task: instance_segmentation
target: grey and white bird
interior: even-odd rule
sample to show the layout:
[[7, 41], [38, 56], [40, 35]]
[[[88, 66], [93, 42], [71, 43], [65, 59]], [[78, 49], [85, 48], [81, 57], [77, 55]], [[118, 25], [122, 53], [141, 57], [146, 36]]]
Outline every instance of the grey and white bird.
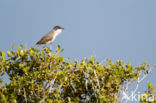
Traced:
[[47, 45], [48, 44], [52, 44], [55, 39], [62, 31], [63, 30], [65, 29], [59, 26], [55, 26], [51, 31], [44, 36], [36, 43], [34, 47], [36, 47], [43, 44]]

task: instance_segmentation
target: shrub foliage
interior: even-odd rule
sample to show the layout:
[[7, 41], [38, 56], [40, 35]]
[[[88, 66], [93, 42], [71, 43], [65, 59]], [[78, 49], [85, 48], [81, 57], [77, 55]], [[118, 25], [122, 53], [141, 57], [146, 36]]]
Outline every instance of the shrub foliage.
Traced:
[[[102, 103], [112, 103], [120, 101], [121, 92], [123, 88], [128, 81], [136, 81], [140, 77], [140, 73], [143, 72], [147, 75], [149, 66], [146, 62], [134, 68], [130, 63], [124, 63], [123, 61], [119, 61], [113, 62], [109, 59], [103, 64], [100, 63], [92, 56], [89, 58], [78, 62], [77, 59], [73, 62], [59, 55], [59, 53], [64, 51], [60, 49], [60, 46], [58, 46], [56, 51], [52, 54], [51, 51], [47, 46], [41, 50], [36, 49], [32, 48], [27, 49], [22, 46], [18, 46], [17, 50], [13, 49], [5, 53], [1, 51], [0, 54], [0, 84], [1, 82], [0, 89], [0, 103], [32, 103], [58, 103], [67, 102], [80, 103], [78, 102], [87, 103], [95, 103], [93, 102]], [[10, 82], [4, 84], [1, 76], [7, 73]]]

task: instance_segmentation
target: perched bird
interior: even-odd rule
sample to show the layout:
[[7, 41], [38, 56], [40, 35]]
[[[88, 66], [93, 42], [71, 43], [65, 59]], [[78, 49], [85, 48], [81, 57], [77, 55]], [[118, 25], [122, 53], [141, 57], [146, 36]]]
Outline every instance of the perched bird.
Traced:
[[63, 31], [61, 30], [63, 30], [65, 29], [59, 26], [55, 26], [51, 31], [41, 38], [42, 39], [38, 41], [34, 47], [37, 47], [39, 45], [46, 44], [44, 45], [51, 44], [52, 44], [56, 37], [57, 36]]

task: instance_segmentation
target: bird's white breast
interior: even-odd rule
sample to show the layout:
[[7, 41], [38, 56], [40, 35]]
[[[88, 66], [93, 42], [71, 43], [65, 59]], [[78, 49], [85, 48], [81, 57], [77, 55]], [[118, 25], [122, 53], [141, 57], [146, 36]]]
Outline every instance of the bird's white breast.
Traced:
[[57, 36], [62, 32], [62, 29], [59, 29], [54, 32], [53, 40], [51, 41], [54, 41]]

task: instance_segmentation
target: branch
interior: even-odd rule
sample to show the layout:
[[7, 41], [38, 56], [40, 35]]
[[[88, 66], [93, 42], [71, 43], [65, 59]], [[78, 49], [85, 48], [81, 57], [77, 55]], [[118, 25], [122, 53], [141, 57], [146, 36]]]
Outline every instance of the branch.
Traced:
[[94, 74], [97, 81], [97, 84], [100, 90], [100, 84], [98, 78], [96, 74], [95, 69], [94, 70]]
[[50, 91], [56, 79], [56, 76], [53, 80], [52, 79], [50, 83], [47, 82], [45, 89], [46, 90], [50, 89]]
[[24, 90], [24, 96], [26, 103], [27, 103], [27, 100], [25, 88], [23, 88]]
[[[147, 73], [146, 75], [145, 73], [141, 79], [139, 78], [141, 73], [140, 73], [138, 78], [137, 81], [136, 87], [132, 94], [129, 96], [127, 92], [127, 97], [128, 95], [130, 99], [132, 96], [134, 96], [134, 95], [138, 89], [140, 82], [141, 82], [147, 77]], [[152, 67], [150, 68], [148, 73], [150, 73], [153, 68]], [[128, 98], [125, 103], [126, 103], [130, 100]], [[128, 87], [127, 86], [127, 88], [128, 88]]]

